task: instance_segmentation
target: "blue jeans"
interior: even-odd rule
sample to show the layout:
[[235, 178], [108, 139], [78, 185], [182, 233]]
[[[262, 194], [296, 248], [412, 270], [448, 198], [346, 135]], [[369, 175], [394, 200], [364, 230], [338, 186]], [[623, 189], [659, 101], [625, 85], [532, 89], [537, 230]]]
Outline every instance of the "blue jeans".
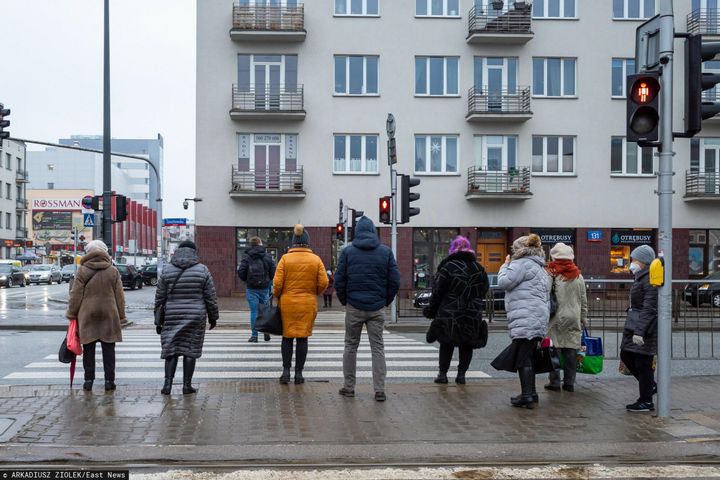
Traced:
[[250, 310], [250, 323], [253, 337], [257, 337], [258, 333], [254, 327], [258, 312], [258, 308], [259, 304], [267, 304], [269, 301], [269, 289], [246, 289], [246, 295]]

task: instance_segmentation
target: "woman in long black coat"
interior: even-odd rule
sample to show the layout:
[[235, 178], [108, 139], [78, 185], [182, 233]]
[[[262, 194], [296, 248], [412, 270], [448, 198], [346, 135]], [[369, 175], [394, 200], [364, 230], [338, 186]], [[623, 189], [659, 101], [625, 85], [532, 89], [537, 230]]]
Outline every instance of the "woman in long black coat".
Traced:
[[440, 344], [439, 359], [439, 372], [434, 382], [444, 384], [448, 383], [447, 373], [449, 369], [455, 347], [459, 348], [459, 358], [458, 373], [455, 380], [457, 384], [465, 384], [465, 375], [471, 362], [474, 349], [484, 347], [487, 342], [488, 332], [487, 325], [482, 318], [483, 300], [488, 290], [488, 279], [484, 268], [479, 264], [468, 240], [459, 235], [451, 244], [449, 256], [442, 261], [435, 276], [430, 304], [422, 311], [426, 317], [433, 319], [427, 334], [428, 344], [438, 340]]
[[161, 358], [165, 359], [165, 381], [161, 393], [166, 395], [170, 394], [179, 356], [183, 356], [183, 394], [191, 394], [197, 391], [191, 384], [197, 358], [201, 357], [206, 326], [209, 322], [211, 330], [215, 327], [219, 316], [216, 292], [212, 277], [207, 267], [199, 262], [195, 244], [190, 241], [184, 241], [178, 247], [173, 256], [169, 265], [165, 267], [158, 282], [155, 300], [156, 310], [164, 304], [166, 310], [164, 324], [156, 326], [161, 338], [162, 353]]

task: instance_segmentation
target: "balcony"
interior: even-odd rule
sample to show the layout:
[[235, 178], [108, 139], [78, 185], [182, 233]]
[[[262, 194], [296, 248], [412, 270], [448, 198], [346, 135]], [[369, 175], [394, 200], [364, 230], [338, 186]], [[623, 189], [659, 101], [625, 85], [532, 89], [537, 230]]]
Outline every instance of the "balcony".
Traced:
[[468, 35], [465, 41], [470, 44], [487, 44], [520, 45], [525, 44], [533, 38], [535, 34], [531, 31], [532, 17], [531, 5], [526, 2], [513, 2], [513, 7], [497, 10], [492, 8], [492, 3], [486, 9], [474, 7], [470, 9]]
[[708, 200], [715, 201], [720, 201], [720, 172], [711, 172], [703, 173], [695, 171], [686, 171], [686, 192], [684, 198], [686, 202], [693, 201], [704, 201]]
[[698, 9], [687, 15], [687, 19], [686, 24], [688, 33], [696, 35], [698, 34], [709, 37], [720, 36], [720, 9], [714, 9]]
[[530, 169], [526, 167], [522, 167], [518, 169], [512, 168], [505, 171], [492, 171], [478, 167], [470, 167], [468, 170], [468, 189], [466, 195], [467, 200], [507, 199], [514, 200], [525, 200], [533, 197], [530, 191]]
[[16, 239], [26, 239], [28, 236], [28, 232], [27, 228], [22, 227], [18, 227], [16, 230]]
[[232, 168], [232, 183], [230, 194], [231, 198], [304, 198], [306, 194], [303, 188], [303, 168], [300, 166], [295, 170], [280, 169], [275, 171], [267, 171], [253, 170], [243, 171], [236, 167]]
[[27, 211], [29, 207], [29, 203], [26, 199], [22, 198], [18, 198], [16, 201], [16, 209], [19, 210], [23, 211]]
[[29, 182], [28, 173], [26, 170], [18, 169], [16, 172], [16, 182], [19, 183], [27, 183]]
[[530, 109], [530, 87], [517, 87], [511, 90], [490, 90], [486, 87], [472, 87], [468, 92], [468, 113], [465, 119], [470, 122], [483, 123], [495, 123], [499, 122], [522, 123], [532, 118], [533, 113]]
[[233, 7], [233, 24], [230, 34], [232, 40], [238, 42], [250, 41], [265, 42], [301, 42], [305, 40], [306, 32], [304, 25], [304, 7], [301, 3], [295, 6], [264, 5], [240, 5], [236, 3]]
[[233, 85], [232, 94], [232, 107], [230, 111], [231, 119], [240, 121], [265, 119], [290, 120], [296, 121], [305, 119], [303, 85], [244, 85], [240, 87]]

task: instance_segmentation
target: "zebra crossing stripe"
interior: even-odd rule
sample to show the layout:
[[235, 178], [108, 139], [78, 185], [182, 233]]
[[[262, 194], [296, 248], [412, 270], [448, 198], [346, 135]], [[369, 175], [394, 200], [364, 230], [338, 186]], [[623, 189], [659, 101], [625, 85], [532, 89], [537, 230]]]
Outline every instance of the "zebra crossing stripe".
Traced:
[[[275, 371], [224, 371], [218, 372], [197, 370], [192, 378], [196, 379], [277, 379], [281, 371], [277, 367]], [[67, 371], [54, 372], [17, 372], [7, 375], [4, 379], [26, 380], [39, 379], [67, 380], [68, 376]], [[162, 371], [116, 371], [116, 379], [144, 379], [161, 381], [163, 376]], [[391, 370], [387, 372], [387, 378], [422, 378], [431, 379], [435, 375], [436, 371]], [[316, 378], [321, 379], [334, 378], [343, 378], [342, 370], [324, 371], [317, 371], [309, 370], [302, 373], [305, 378]], [[488, 374], [478, 371], [467, 371], [466, 378], [491, 378]], [[372, 378], [372, 372], [368, 370], [359, 370], [355, 373], [357, 378]]]
[[[270, 359], [277, 360], [281, 359], [280, 351], [271, 353], [232, 353], [228, 354], [208, 353], [203, 353], [201, 360], [216, 359], [239, 360], [247, 359], [250, 360]], [[116, 359], [130, 359], [145, 360], [149, 359], [160, 360], [160, 348], [154, 353], [116, 353]], [[390, 353], [386, 352], [385, 359], [425, 359], [436, 355], [430, 355], [426, 352], [410, 353], [392, 352]], [[330, 354], [314, 353], [310, 352], [307, 360], [314, 359], [340, 358], [340, 354]], [[357, 359], [371, 358], [371, 352], [357, 352]], [[55, 360], [57, 363], [57, 354], [52, 355], [47, 355], [43, 360]]]

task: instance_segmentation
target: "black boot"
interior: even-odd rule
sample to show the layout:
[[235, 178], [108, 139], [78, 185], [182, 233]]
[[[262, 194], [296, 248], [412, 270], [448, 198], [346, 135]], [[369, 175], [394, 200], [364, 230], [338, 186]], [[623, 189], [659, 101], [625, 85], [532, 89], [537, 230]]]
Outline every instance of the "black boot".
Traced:
[[520, 367], [518, 372], [521, 385], [521, 396], [511, 398], [511, 404], [516, 407], [524, 407], [532, 410], [535, 406], [533, 395], [534, 373], [531, 366]]
[[197, 392], [197, 389], [193, 388], [191, 384], [193, 375], [195, 369], [196, 359], [183, 356], [183, 394], [192, 394]]
[[280, 384], [289, 384], [290, 382], [290, 367], [283, 367], [283, 372], [279, 380]]
[[305, 380], [302, 374], [302, 369], [300, 369], [296, 367], [295, 371], [294, 382], [297, 385], [302, 384], [306, 381]]
[[166, 395], [170, 395], [178, 361], [178, 357], [176, 355], [165, 360], [165, 372], [164, 385], [161, 390], [161, 394]]
[[434, 383], [443, 384], [447, 384], [448, 382], [447, 372], [439, 372], [435, 379], [434, 378]]

